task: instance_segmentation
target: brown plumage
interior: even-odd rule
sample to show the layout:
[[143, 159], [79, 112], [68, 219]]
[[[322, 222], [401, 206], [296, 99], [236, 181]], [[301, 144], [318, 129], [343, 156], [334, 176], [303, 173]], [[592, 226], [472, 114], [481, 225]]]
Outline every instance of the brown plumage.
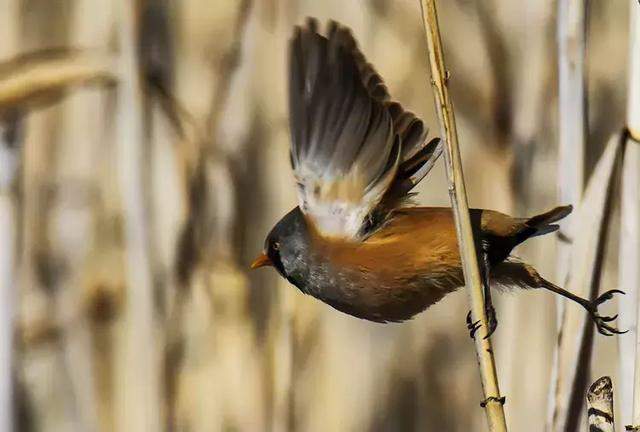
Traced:
[[[319, 32], [317, 22], [311, 18], [305, 27], [296, 29], [290, 45], [289, 103], [291, 136], [291, 161], [298, 187], [299, 205], [281, 219], [267, 236], [264, 254], [252, 264], [253, 268], [270, 265], [299, 289], [350, 315], [378, 322], [403, 321], [424, 310], [464, 284], [452, 211], [448, 208], [419, 208], [409, 206], [410, 190], [426, 176], [442, 151], [439, 139], [425, 141], [426, 131], [422, 121], [391, 99], [381, 78], [366, 60], [348, 29], [334, 22], [329, 23], [326, 37]], [[471, 210], [471, 220], [485, 287], [485, 303], [490, 325], [487, 335], [493, 331], [497, 323], [491, 300], [491, 287], [544, 288], [576, 301], [586, 309], [603, 334], [619, 331], [608, 323], [614, 318], [598, 316], [597, 306], [619, 291], [609, 291], [594, 301], [584, 300], [543, 279], [534, 268], [510, 256], [512, 249], [529, 238], [555, 231], [559, 227], [553, 223], [570, 214], [572, 208], [567, 205], [530, 218], [516, 218], [490, 210]]]
[[[362, 242], [328, 239], [311, 230], [308, 239], [308, 252], [307, 263], [318, 275], [326, 272], [326, 278], [340, 288], [332, 289], [328, 287], [317, 290], [328, 293], [323, 300], [348, 314], [375, 321], [400, 321], [408, 319], [425, 309], [464, 284], [462, 269], [452, 211], [448, 208], [405, 208], [394, 213], [385, 226]], [[538, 288], [548, 284], [533, 268], [514, 259], [504, 262], [513, 248], [528, 238], [557, 229], [551, 222], [570, 213], [570, 207], [559, 207], [546, 214], [530, 219], [518, 219], [495, 211], [472, 209], [471, 213], [474, 232], [480, 241], [479, 249], [489, 256], [491, 280], [492, 284], [507, 287]], [[313, 284], [313, 277], [306, 282]]]

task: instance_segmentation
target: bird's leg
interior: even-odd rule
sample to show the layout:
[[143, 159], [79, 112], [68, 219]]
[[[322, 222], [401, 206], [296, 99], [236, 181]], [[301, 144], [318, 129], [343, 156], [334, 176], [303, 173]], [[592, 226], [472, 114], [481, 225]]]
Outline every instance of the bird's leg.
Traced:
[[[488, 338], [495, 332], [498, 323], [497, 321], [495, 309], [492, 302], [490, 286], [490, 266], [488, 254], [482, 252], [481, 259], [481, 265], [483, 281], [484, 303], [485, 312], [487, 319], [488, 331], [484, 338]], [[467, 326], [470, 332], [470, 337], [474, 339], [476, 331], [481, 327], [480, 320], [473, 322], [472, 319], [472, 312], [469, 311], [466, 318]]]
[[617, 314], [613, 316], [602, 316], [598, 314], [598, 307], [603, 303], [613, 298], [614, 294], [626, 294], [622, 291], [616, 289], [607, 291], [592, 301], [578, 296], [570, 292], [547, 281], [544, 281], [543, 287], [549, 290], [573, 301], [584, 307], [595, 324], [599, 333], [610, 337], [613, 333], [618, 334], [626, 333], [627, 331], [621, 331], [611, 325], [607, 324], [617, 318]]
[[484, 338], [487, 339], [494, 333], [497, 327], [498, 323], [494, 306], [493, 307], [490, 284], [490, 265], [488, 253], [482, 253], [481, 257], [484, 295], [484, 302], [485, 312], [487, 319], [487, 324], [488, 326], [487, 333]]

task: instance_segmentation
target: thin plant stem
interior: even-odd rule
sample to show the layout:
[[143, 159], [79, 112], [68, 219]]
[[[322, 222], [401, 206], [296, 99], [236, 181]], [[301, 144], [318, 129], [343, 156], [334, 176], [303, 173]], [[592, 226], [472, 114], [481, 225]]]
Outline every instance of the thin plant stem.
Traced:
[[153, 281], [148, 222], [148, 210], [145, 205], [149, 191], [145, 188], [144, 131], [143, 90], [140, 73], [139, 61], [136, 52], [139, 3], [122, 0], [117, 3], [119, 14], [120, 81], [117, 111], [118, 134], [117, 147], [124, 222], [127, 291], [125, 316], [123, 320], [117, 367], [118, 373], [116, 401], [117, 411], [116, 425], [118, 430], [153, 431], [160, 430], [160, 411], [161, 407], [159, 361], [154, 319]]
[[[640, 259], [640, 207], [637, 194], [640, 189], [640, 176], [638, 172], [640, 165], [640, 146], [637, 140], [640, 135], [640, 11], [640, 5], [634, 1], [629, 2], [630, 11], [629, 72], [627, 118], [627, 128], [629, 136], [627, 158], [624, 162], [622, 188], [621, 224], [620, 287], [633, 293], [636, 301], [636, 310], [631, 312], [635, 315], [636, 336], [635, 349], [631, 348], [629, 354], [633, 356], [635, 363], [632, 416], [633, 424], [637, 429], [640, 425], [640, 357], [637, 350], [640, 345], [640, 320], [638, 316], [640, 312], [640, 296], [637, 285], [640, 281], [640, 272], [637, 267]], [[622, 382], [630, 381], [628, 374], [622, 376]], [[624, 305], [620, 312], [627, 316]]]
[[[449, 76], [445, 65], [435, 0], [421, 0], [421, 4], [427, 41], [431, 73], [431, 82], [433, 89], [437, 114], [439, 118], [440, 132], [446, 144], [445, 159], [446, 169], [449, 182], [449, 192], [454, 214], [465, 280], [470, 300], [473, 320], [479, 320], [484, 330], [488, 328], [484, 305], [483, 288], [470, 219], [453, 107], [449, 96], [448, 83]], [[503, 406], [504, 400], [500, 395], [495, 363], [490, 339], [480, 334], [474, 338], [479, 364], [481, 380], [485, 399], [483, 403], [490, 431], [502, 432], [507, 430]]]
[[[558, 5], [557, 32], [558, 54], [559, 129], [558, 146], [558, 198], [563, 205], [570, 204], [577, 208], [582, 196], [584, 185], [584, 157], [585, 139], [588, 127], [587, 120], [585, 81], [586, 35], [587, 30], [586, 15], [588, 0], [559, 0]], [[573, 386], [572, 371], [575, 360], [568, 357], [579, 355], [580, 350], [576, 348], [584, 337], [583, 326], [573, 327], [567, 326], [567, 320], [573, 320], [579, 311], [566, 309], [566, 299], [559, 296], [556, 300], [557, 310], [557, 343], [554, 354], [549, 391], [546, 426], [547, 430], [564, 430], [569, 406], [573, 405], [581, 407], [583, 391], [572, 393]], [[574, 237], [576, 222], [560, 222], [562, 236], [557, 247], [557, 280], [563, 285], [567, 285], [571, 266], [572, 244]], [[568, 327], [576, 329], [580, 334], [571, 334]], [[569, 359], [568, 363], [562, 361], [561, 359]]]

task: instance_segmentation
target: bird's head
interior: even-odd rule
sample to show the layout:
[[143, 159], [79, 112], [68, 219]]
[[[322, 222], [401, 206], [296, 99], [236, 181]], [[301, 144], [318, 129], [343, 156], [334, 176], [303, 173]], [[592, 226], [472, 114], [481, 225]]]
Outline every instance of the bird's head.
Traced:
[[307, 270], [306, 262], [308, 255], [309, 244], [307, 227], [306, 222], [302, 213], [297, 206], [287, 214], [278, 222], [267, 236], [265, 242], [263, 252], [255, 259], [251, 265], [252, 269], [267, 266], [272, 266], [284, 277], [290, 281], [299, 280]]

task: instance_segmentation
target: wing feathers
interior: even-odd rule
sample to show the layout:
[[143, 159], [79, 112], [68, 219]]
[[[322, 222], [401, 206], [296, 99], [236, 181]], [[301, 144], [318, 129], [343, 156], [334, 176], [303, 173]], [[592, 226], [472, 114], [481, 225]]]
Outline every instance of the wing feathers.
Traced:
[[290, 157], [299, 189], [300, 208], [322, 235], [356, 239], [363, 237], [363, 227], [383, 200], [387, 203], [399, 202], [403, 197], [390, 197], [389, 192], [407, 189], [395, 186], [409, 182], [427, 164], [425, 158], [431, 155], [423, 143], [426, 133], [423, 123], [411, 113], [403, 110], [400, 104], [391, 101], [387, 88], [382, 79], [360, 51], [349, 29], [334, 22], [329, 23], [326, 37], [319, 34], [317, 20], [309, 19], [305, 27], [296, 27], [290, 44], [289, 95], [290, 123], [292, 143]]

